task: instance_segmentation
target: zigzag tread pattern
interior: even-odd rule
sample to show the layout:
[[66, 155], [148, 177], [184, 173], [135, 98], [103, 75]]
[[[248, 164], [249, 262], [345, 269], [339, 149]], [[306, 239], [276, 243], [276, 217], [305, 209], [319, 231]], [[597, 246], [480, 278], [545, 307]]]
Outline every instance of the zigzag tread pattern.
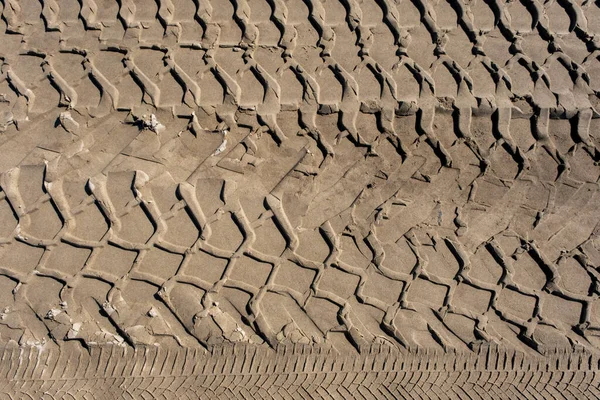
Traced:
[[559, 399], [597, 397], [600, 378], [598, 358], [584, 352], [554, 354], [544, 358], [529, 357], [494, 346], [479, 349], [478, 353], [462, 354], [425, 353], [421, 351], [401, 354], [375, 347], [359, 357], [332, 358], [330, 354], [312, 351], [308, 348], [299, 346], [273, 351], [250, 347], [220, 348], [209, 354], [182, 349], [166, 350], [154, 347], [131, 349], [114, 347], [94, 347], [66, 353], [58, 349], [19, 348], [11, 344], [2, 349], [1, 393], [17, 396], [87, 399], [118, 398], [256, 398], [265, 399], [328, 398], [475, 399], [499, 398], [513, 396], [524, 399], [552, 398]]
[[[2, 356], [7, 393], [86, 396], [300, 398], [378, 398], [597, 397], [597, 355], [600, 348], [600, 150], [598, 4], [586, 1], [492, 0], [125, 0], [113, 1], [0, 0], [0, 344], [7, 345]], [[182, 373], [186, 367], [207, 363], [210, 374]], [[250, 353], [256, 354], [239, 375], [232, 368]], [[304, 348], [305, 355], [281, 355], [281, 348]], [[258, 371], [282, 367], [264, 382]], [[72, 373], [77, 379], [58, 378], [55, 373]], [[505, 360], [503, 366], [491, 363], [500, 353]], [[303, 384], [307, 367], [314, 381]], [[227, 355], [242, 346], [244, 356]]]

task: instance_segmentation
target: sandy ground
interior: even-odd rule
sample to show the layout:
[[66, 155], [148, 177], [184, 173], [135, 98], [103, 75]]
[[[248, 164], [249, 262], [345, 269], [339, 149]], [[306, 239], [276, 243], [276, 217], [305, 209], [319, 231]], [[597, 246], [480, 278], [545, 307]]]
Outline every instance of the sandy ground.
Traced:
[[600, 135], [596, 91], [600, 86], [597, 31], [600, 12], [596, 3], [523, 1], [403, 0], [212, 0], [110, 1], [4, 0], [0, 6], [0, 335], [2, 345], [75, 354], [95, 346], [123, 349], [155, 348], [204, 353], [241, 346], [267, 352], [289, 347], [347, 357], [383, 352], [426, 352], [474, 357], [501, 348], [527, 358], [555, 354], [597, 354], [599, 342], [600, 193]]

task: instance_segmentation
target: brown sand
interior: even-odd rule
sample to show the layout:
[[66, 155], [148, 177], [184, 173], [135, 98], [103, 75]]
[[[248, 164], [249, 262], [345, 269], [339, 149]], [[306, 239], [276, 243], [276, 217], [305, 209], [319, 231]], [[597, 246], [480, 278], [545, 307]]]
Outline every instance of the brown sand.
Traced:
[[571, 1], [431, 0], [68, 0], [3, 0], [0, 4], [0, 347], [0, 395], [64, 398], [119, 397], [353, 398], [595, 398], [599, 396], [600, 136], [596, 90], [600, 90], [598, 39], [600, 11], [596, 3]]

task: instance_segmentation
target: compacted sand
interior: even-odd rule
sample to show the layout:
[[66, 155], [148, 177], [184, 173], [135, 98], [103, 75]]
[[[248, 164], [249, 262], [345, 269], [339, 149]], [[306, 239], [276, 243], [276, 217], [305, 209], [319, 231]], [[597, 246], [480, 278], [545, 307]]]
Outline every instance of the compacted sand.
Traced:
[[600, 120], [596, 108], [600, 83], [600, 10], [596, 2], [568, 0], [78, 0], [2, 0], [0, 28], [0, 398], [270, 398], [579, 399], [600, 397], [600, 192]]

